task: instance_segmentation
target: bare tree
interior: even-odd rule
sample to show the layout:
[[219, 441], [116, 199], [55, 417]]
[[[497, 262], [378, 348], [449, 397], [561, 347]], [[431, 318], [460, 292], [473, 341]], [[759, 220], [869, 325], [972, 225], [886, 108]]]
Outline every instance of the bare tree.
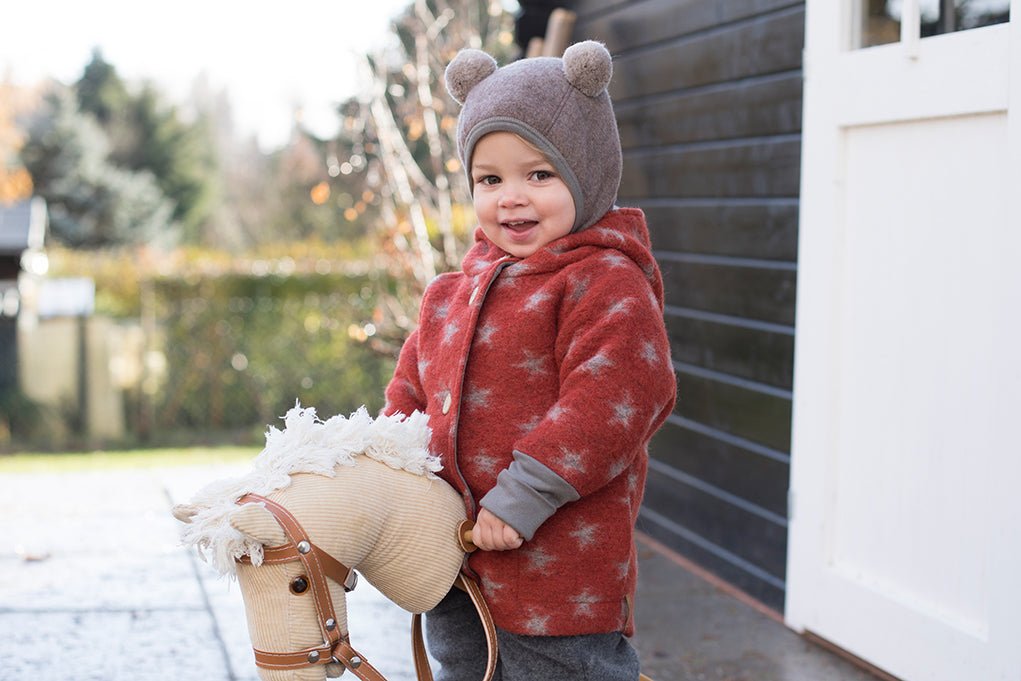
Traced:
[[394, 353], [416, 322], [418, 303], [427, 284], [439, 273], [457, 268], [470, 242], [474, 220], [463, 172], [456, 150], [456, 104], [445, 91], [443, 69], [462, 47], [482, 48], [504, 63], [519, 53], [513, 38], [513, 19], [500, 0], [414, 0], [394, 22], [395, 45], [365, 57], [363, 72], [364, 92], [341, 107], [344, 121], [336, 147], [350, 154], [349, 167], [361, 169], [367, 187], [382, 198], [376, 234], [378, 239], [376, 302], [370, 341], [381, 352]]

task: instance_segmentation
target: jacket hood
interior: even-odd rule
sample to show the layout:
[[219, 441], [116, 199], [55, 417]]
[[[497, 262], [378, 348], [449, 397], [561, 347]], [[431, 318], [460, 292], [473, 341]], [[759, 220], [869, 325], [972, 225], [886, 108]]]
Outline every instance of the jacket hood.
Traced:
[[467, 276], [476, 277], [500, 259], [511, 262], [502, 276], [514, 277], [553, 272], [592, 257], [603, 257], [608, 270], [627, 261], [633, 262], [644, 274], [662, 311], [664, 302], [662, 275], [651, 251], [651, 241], [643, 211], [637, 208], [618, 208], [609, 212], [590, 227], [555, 240], [523, 259], [511, 256], [488, 239], [480, 227], [475, 230], [475, 243], [462, 260], [462, 270]]

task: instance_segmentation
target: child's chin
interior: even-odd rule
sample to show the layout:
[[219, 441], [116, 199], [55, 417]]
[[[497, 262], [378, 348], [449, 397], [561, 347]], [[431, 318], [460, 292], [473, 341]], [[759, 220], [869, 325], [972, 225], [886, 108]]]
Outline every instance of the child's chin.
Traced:
[[506, 249], [509, 254], [515, 257], [521, 258], [525, 258], [534, 253], [536, 249], [529, 247], [511, 246]]

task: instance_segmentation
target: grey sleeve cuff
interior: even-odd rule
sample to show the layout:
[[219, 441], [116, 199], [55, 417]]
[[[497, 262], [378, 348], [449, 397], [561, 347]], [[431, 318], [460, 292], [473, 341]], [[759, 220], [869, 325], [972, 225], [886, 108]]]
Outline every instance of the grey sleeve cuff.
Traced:
[[496, 486], [481, 499], [481, 505], [516, 530], [526, 540], [530, 540], [540, 525], [551, 516], [560, 506], [580, 498], [576, 490], [560, 476], [548, 467], [528, 455], [515, 451], [511, 465], [499, 474]]

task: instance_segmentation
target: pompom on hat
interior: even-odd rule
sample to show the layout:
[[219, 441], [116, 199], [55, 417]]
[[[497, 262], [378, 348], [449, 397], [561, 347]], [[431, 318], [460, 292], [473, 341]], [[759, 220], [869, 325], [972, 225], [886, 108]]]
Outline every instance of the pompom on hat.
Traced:
[[605, 46], [592, 40], [571, 45], [561, 58], [539, 57], [520, 60], [499, 68], [493, 57], [477, 49], [461, 50], [445, 70], [446, 86], [452, 97], [463, 106], [458, 121], [457, 138], [459, 152], [471, 186], [471, 163], [475, 145], [486, 134], [499, 131], [515, 133], [541, 150], [567, 185], [574, 199], [576, 218], [572, 231], [578, 231], [593, 224], [614, 206], [621, 177], [622, 159], [618, 130], [607, 88], [612, 75], [612, 59]]

